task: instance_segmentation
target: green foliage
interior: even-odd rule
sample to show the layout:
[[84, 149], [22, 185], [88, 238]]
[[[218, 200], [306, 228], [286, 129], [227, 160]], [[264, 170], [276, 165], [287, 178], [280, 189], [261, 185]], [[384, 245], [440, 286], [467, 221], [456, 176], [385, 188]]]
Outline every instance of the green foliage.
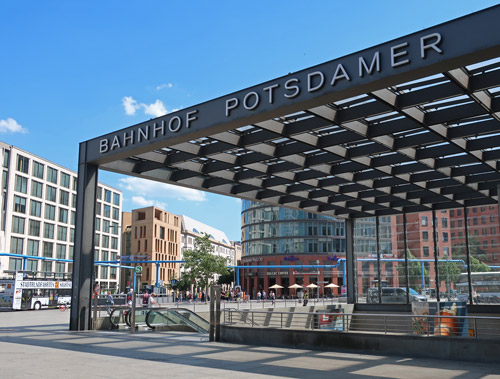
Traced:
[[[422, 276], [421, 266], [421, 262], [414, 261], [415, 257], [408, 248], [407, 252], [408, 256], [408, 267], [409, 283], [409, 287], [410, 287], [418, 291], [422, 290], [421, 289], [422, 281], [421, 274]], [[404, 264], [402, 264], [397, 266], [397, 269], [400, 276], [405, 277], [405, 271]], [[427, 278], [429, 277], [429, 272], [427, 268], [424, 268], [424, 277]]]
[[461, 263], [444, 261], [440, 259], [438, 266], [439, 277], [440, 281], [444, 281], [448, 284], [457, 282], [462, 272], [463, 265]]
[[[482, 262], [489, 259], [488, 253], [480, 248], [481, 245], [479, 239], [476, 237], [470, 237], [469, 240], [470, 264], [471, 268], [471, 272], [486, 272], [491, 271], [487, 264]], [[453, 257], [457, 259], [462, 259], [466, 263], [466, 251], [465, 244], [462, 244], [455, 247]]]
[[472, 272], [488, 272], [491, 270], [488, 266], [488, 265], [484, 263], [472, 256], [470, 257], [471, 271]]
[[204, 234], [203, 238], [199, 236], [195, 238], [194, 249], [189, 249], [184, 251], [185, 271], [182, 277], [192, 281], [195, 280], [198, 287], [208, 289], [207, 287], [215, 274], [221, 275], [225, 275], [229, 272], [227, 268], [228, 261], [223, 257], [215, 255], [214, 248], [209, 239], [209, 235]]

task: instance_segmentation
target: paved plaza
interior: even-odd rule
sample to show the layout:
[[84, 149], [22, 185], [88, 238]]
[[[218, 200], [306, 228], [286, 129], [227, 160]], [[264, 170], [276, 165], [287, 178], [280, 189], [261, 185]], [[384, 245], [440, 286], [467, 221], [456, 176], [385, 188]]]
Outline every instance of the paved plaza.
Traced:
[[500, 365], [359, 354], [342, 352], [263, 347], [208, 342], [208, 335], [174, 332], [150, 333], [141, 332], [133, 335], [128, 332], [72, 332], [68, 330], [69, 313], [56, 310], [0, 312], [0, 349], [2, 377], [17, 378], [158, 378], [328, 378], [336, 377], [347, 378], [500, 378]]

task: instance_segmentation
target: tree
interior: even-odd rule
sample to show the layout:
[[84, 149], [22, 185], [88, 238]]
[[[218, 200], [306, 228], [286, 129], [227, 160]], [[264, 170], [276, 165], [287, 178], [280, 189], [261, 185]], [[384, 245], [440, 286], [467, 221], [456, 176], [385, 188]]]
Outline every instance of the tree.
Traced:
[[204, 234], [203, 236], [196, 236], [193, 249], [184, 250], [185, 270], [183, 277], [192, 281], [196, 281], [196, 285], [201, 288], [208, 290], [208, 285], [215, 275], [224, 275], [229, 272], [227, 266], [228, 263], [225, 257], [215, 255], [215, 251], [208, 234]]
[[[482, 262], [489, 259], [488, 253], [480, 248], [480, 240], [476, 237], [471, 237], [469, 240], [469, 246], [470, 260], [471, 272], [487, 272], [491, 270], [488, 265]], [[455, 246], [456, 251], [452, 256], [457, 259], [462, 259], [466, 264], [466, 252], [465, 243]]]
[[[411, 253], [409, 249], [407, 250], [408, 258], [408, 269], [409, 283], [409, 287], [419, 291], [421, 290], [422, 282], [422, 266], [421, 262], [416, 261], [416, 257]], [[403, 264], [396, 266], [399, 273], [400, 277], [405, 277], [405, 268]], [[429, 272], [428, 269], [424, 267], [424, 277], [426, 280], [429, 276]]]

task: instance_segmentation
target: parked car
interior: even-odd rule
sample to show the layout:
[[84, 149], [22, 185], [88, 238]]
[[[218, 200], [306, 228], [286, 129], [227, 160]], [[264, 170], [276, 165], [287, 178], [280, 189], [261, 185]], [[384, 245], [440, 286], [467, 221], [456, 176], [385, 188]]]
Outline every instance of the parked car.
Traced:
[[[406, 288], [390, 287], [383, 287], [381, 290], [381, 297], [382, 303], [401, 303], [406, 304], [407, 300]], [[378, 288], [368, 288], [367, 303], [378, 303]], [[427, 300], [426, 296], [418, 294], [416, 291], [410, 288], [409, 295], [409, 301], [412, 302], [416, 301], [418, 302]]]

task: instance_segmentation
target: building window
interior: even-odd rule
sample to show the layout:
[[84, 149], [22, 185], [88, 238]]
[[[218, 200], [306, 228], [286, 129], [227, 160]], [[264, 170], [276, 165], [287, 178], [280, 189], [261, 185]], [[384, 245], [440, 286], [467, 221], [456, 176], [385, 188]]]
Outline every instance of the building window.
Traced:
[[111, 240], [111, 249], [117, 250], [118, 248], [118, 239], [114, 237], [112, 237]]
[[55, 264], [56, 269], [56, 273], [60, 274], [65, 273], [65, 263], [63, 262], [56, 262], [56, 266]]
[[120, 202], [120, 194], [116, 193], [113, 193], [113, 203], [114, 205], [119, 206]]
[[12, 221], [12, 232], [15, 233], [20, 234], [24, 234], [25, 219], [21, 217], [15, 216], [13, 216]]
[[104, 200], [109, 203], [111, 203], [111, 191], [107, 190], [105, 190], [104, 193], [105, 193], [105, 197]]
[[45, 272], [52, 272], [52, 262], [48, 261], [44, 261], [43, 263], [42, 261], [42, 271]]
[[98, 200], [101, 200], [102, 198], [102, 187], [98, 186], [96, 196]]
[[35, 240], [28, 239], [28, 247], [27, 254], [31, 256], [38, 256], [39, 254], [39, 241]]
[[95, 229], [96, 231], [100, 231], [101, 227], [101, 219], [96, 217], [95, 222]]
[[69, 206], [69, 192], [62, 190], [60, 190], [60, 194], [59, 203], [62, 205]]
[[27, 174], [28, 174], [29, 170], [29, 159], [20, 155], [18, 155], [17, 158], [17, 171]]
[[26, 199], [22, 197], [15, 195], [14, 198], [14, 210], [15, 212], [24, 213], [22, 214], [26, 213]]
[[423, 248], [423, 256], [425, 257], [429, 257], [429, 247], [425, 246]]
[[28, 233], [30, 236], [34, 236], [39, 237], [40, 235], [40, 221], [34, 220], [29, 220], [29, 229]]
[[66, 241], [67, 239], [67, 227], [62, 226], [58, 226], [58, 230], [57, 239], [60, 241]]
[[30, 213], [31, 216], [40, 217], [41, 217], [41, 209], [42, 203], [38, 201], [34, 200], [31, 200]]
[[48, 204], [46, 204], [45, 209], [45, 219], [55, 221], [55, 213], [56, 207], [52, 205]]
[[74, 236], [75, 230], [74, 228], [70, 228], [70, 242], [73, 243], [74, 241]]
[[112, 226], [112, 234], [114, 235], [118, 235], [118, 231], [119, 227], [118, 228], [118, 223], [114, 223], [113, 221]]
[[76, 213], [75, 211], [71, 211], [71, 219], [70, 221], [71, 225], [74, 225], [72, 226], [76, 225]]
[[119, 209], [117, 208], [113, 208], [113, 219], [115, 220], [119, 220]]
[[71, 188], [75, 191], [77, 191], [77, 187], [78, 183], [77, 177], [73, 177], [72, 180], [73, 178], [72, 183], [73, 181], [73, 188]]
[[53, 183], [53, 184], [57, 184], [57, 180], [58, 172], [57, 170], [51, 167], [48, 167], [47, 174], [47, 181]]
[[8, 150], [4, 150], [3, 162], [3, 166], [4, 168], [8, 168], [10, 153], [10, 151]]
[[19, 175], [16, 175], [15, 191], [27, 194], [27, 178]]
[[44, 241], [43, 244], [43, 257], [53, 257], [53, 243]]
[[32, 180], [32, 182], [31, 195], [35, 197], [42, 198], [43, 196], [42, 192], [43, 190], [43, 183]]
[[442, 218], [442, 227], [448, 227], [448, 219], [446, 218]]
[[76, 208], [77, 202], [77, 196], [74, 194], [72, 194], [72, 207], [75, 208]]
[[428, 231], [423, 231], [422, 234], [422, 240], [424, 241], [428, 241]]
[[34, 177], [41, 179], [43, 179], [44, 167], [44, 165], [38, 162], [34, 161], [33, 164], [33, 171], [32, 173]]
[[110, 218], [111, 211], [111, 207], [108, 205], [104, 205], [104, 212], [103, 216], [109, 218]]
[[448, 234], [447, 232], [443, 232], [442, 234], [442, 238], [443, 242], [448, 242]]
[[63, 208], [59, 208], [59, 217], [58, 221], [62, 223], [68, 223], [68, 210]]
[[67, 174], [63, 172], [61, 172], [61, 180], [60, 184], [61, 186], [69, 189], [70, 187], [70, 175]]
[[59, 259], [66, 259], [66, 245], [62, 244], [57, 244], [56, 247], [56, 257]]
[[109, 229], [110, 223], [108, 220], [103, 220], [102, 223], [102, 232], [109, 233]]
[[428, 217], [426, 216], [422, 216], [422, 222], [421, 220], [422, 226], [427, 226], [428, 224]]
[[22, 259], [20, 258], [10, 258], [9, 261], [9, 269], [12, 270], [22, 270]]
[[10, 252], [12, 254], [23, 254], [23, 238], [13, 237], [11, 237], [11, 241]]
[[44, 223], [44, 238], [54, 239], [54, 225], [49, 223]]
[[56, 202], [57, 196], [57, 189], [54, 187], [47, 185], [46, 188], [46, 199], [47, 201]]
[[102, 241], [101, 247], [108, 248], [109, 248], [109, 236], [103, 235], [102, 234], [101, 243]]

